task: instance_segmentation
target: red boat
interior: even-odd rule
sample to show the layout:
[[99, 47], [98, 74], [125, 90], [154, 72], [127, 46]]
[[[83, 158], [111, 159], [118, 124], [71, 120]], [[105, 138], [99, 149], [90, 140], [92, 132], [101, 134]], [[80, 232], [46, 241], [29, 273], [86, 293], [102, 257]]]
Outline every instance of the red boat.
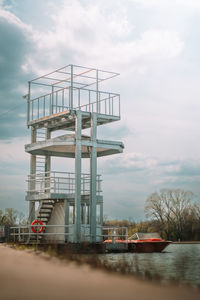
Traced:
[[128, 239], [128, 250], [131, 252], [143, 252], [147, 253], [156, 252], [161, 252], [172, 242], [170, 241], [166, 241], [161, 238], [158, 234], [159, 233], [137, 233]]
[[[128, 252], [144, 253], [161, 252], [172, 242], [170, 241], [166, 241], [161, 238], [158, 233], [135, 233], [135, 234], [126, 240], [115, 239], [113, 240], [105, 240], [104, 243], [108, 243], [121, 244], [126, 244]], [[121, 248], [119, 245], [119, 249]]]

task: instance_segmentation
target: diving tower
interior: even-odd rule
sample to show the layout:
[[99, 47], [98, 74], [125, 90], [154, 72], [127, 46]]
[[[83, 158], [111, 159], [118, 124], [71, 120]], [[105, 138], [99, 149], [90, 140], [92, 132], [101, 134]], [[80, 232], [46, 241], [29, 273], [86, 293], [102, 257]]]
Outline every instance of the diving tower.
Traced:
[[[120, 74], [71, 64], [32, 80], [28, 84], [27, 105], [27, 125], [31, 130], [31, 139], [30, 144], [25, 145], [25, 151], [30, 154], [30, 173], [27, 180], [28, 184], [26, 199], [29, 203], [29, 223], [36, 219], [41, 220], [44, 225], [48, 225], [41, 236], [41, 240], [49, 241], [54, 226], [61, 226], [59, 234], [53, 237], [54, 241], [80, 243], [85, 241], [95, 243], [102, 241], [103, 212], [102, 178], [97, 172], [97, 158], [123, 152], [124, 146], [122, 142], [98, 139], [97, 134], [98, 126], [120, 120], [120, 94], [100, 90], [100, 83], [115, 77]], [[66, 163], [66, 173], [58, 170], [52, 170], [51, 163], [52, 157], [72, 158], [74, 165], [74, 172], [68, 171]], [[83, 173], [82, 159], [89, 159], [91, 170], [87, 173]], [[83, 134], [83, 129], [88, 129], [89, 134]], [[36, 210], [36, 203], [40, 204]]]

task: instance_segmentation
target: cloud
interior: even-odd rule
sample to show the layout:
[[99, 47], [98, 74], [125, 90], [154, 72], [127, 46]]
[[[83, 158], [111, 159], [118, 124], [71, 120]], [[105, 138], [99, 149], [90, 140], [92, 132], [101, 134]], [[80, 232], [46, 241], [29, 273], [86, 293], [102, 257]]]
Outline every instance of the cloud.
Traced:
[[[117, 7], [112, 6], [112, 13], [106, 13], [101, 9], [101, 5], [95, 2], [83, 2], [77, 0], [73, 1], [63, 1], [60, 6], [55, 6], [53, 13], [49, 15], [54, 25], [49, 31], [41, 31], [34, 34], [37, 41], [37, 53], [45, 53], [45, 58], [42, 65], [40, 63], [40, 68], [46, 68], [43, 72], [49, 71], [51, 66], [58, 64], [65, 60], [66, 62], [70, 60], [74, 63], [79, 63], [84, 60], [85, 64], [110, 68], [122, 68], [122, 66], [134, 63], [139, 57], [144, 57], [156, 60], [172, 57], [180, 54], [183, 49], [183, 44], [177, 32], [164, 31], [155, 29], [143, 32], [139, 38], [135, 39], [133, 34], [134, 30], [134, 26], [128, 19], [122, 3], [120, 7], [122, 13], [119, 14], [119, 1]], [[30, 61], [35, 71], [39, 69], [40, 57], [36, 60], [33, 56]], [[48, 60], [48, 65], [45, 61]]]
[[125, 154], [108, 159], [99, 165], [100, 172], [103, 173], [103, 185], [105, 209], [108, 215], [113, 218], [123, 218], [132, 217], [137, 220], [144, 219], [144, 211], [145, 201], [150, 194], [163, 188], [170, 189], [179, 189], [190, 190], [195, 193], [197, 198], [199, 198], [200, 190], [199, 186], [200, 174], [200, 163], [196, 160], [183, 160], [175, 158], [173, 159], [161, 159], [140, 153], [125, 153]]
[[142, 5], [146, 7], [162, 7], [163, 9], [167, 6], [168, 7], [174, 8], [176, 7], [189, 9], [193, 10], [200, 9], [200, 4], [198, 0], [189, 0], [191, 1], [185, 0], [128, 0], [130, 1], [137, 4]]
[[26, 102], [20, 97], [25, 93], [27, 77], [22, 67], [26, 60], [27, 55], [34, 51], [34, 45], [30, 37], [31, 27], [26, 25], [18, 18], [7, 10], [0, 8], [0, 38], [1, 42], [0, 59], [0, 87], [1, 91], [0, 100], [1, 105], [0, 124], [0, 139], [8, 139], [15, 136], [25, 135], [25, 128], [26, 120], [25, 116], [26, 108]]
[[112, 175], [117, 173], [120, 174], [127, 175], [127, 177], [133, 176], [137, 176], [141, 177], [140, 179], [145, 176], [148, 181], [152, 183], [157, 183], [157, 178], [159, 178], [159, 183], [166, 185], [168, 182], [170, 180], [174, 182], [176, 181], [177, 185], [186, 177], [189, 181], [196, 181], [200, 176], [200, 164], [197, 160], [193, 159], [165, 159], [157, 158], [141, 153], [136, 153], [125, 153], [122, 155], [108, 159], [107, 160], [104, 166], [104, 172], [109, 175]]

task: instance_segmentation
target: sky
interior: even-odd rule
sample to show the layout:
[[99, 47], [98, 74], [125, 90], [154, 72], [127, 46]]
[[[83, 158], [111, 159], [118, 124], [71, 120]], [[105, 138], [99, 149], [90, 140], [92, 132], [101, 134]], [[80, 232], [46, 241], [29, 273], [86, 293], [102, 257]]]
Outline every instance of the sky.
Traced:
[[[68, 64], [77, 64], [121, 73], [120, 76], [107, 83], [106, 89], [121, 94], [121, 120], [98, 128], [98, 137], [123, 142], [125, 146], [124, 153], [98, 159], [98, 171], [103, 177], [104, 212], [109, 218], [131, 218], [137, 221], [145, 219], [144, 211], [145, 201], [150, 194], [163, 188], [175, 189], [179, 188], [193, 191], [198, 202], [200, 194], [200, 123], [199, 118], [200, 102], [199, 98], [200, 90], [199, 78], [200, 74], [200, 0], [55, 0], [0, 0], [0, 192], [0, 209], [12, 207], [27, 214], [29, 204], [25, 201], [26, 181], [29, 170], [29, 155], [24, 152], [24, 144], [30, 143], [30, 131], [26, 126], [26, 104], [22, 96], [27, 94], [27, 81]], [[61, 167], [67, 172], [71, 164], [58, 159], [54, 164], [58, 171]]]

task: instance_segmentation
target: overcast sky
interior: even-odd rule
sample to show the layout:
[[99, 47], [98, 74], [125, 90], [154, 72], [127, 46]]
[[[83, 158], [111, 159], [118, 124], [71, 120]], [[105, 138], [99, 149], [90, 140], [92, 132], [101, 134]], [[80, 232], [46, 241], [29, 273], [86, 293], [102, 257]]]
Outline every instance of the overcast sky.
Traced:
[[[123, 141], [125, 146], [124, 154], [98, 159], [98, 172], [103, 175], [104, 203], [104, 213], [111, 218], [132, 218], [136, 220], [144, 219], [144, 204], [148, 195], [162, 188], [181, 188], [193, 191], [198, 199], [200, 195], [200, 119], [200, 86], [199, 82], [200, 72], [200, 0], [53, 0], [16, 0], [4, 1], [0, 0], [0, 154], [0, 210], [10, 206], [26, 213], [29, 205], [25, 201], [26, 180], [29, 170], [29, 156], [24, 151], [24, 144], [29, 142], [30, 133], [26, 126], [26, 105], [22, 95], [27, 94], [27, 81], [53, 70], [71, 63], [99, 68], [121, 73], [118, 78], [111, 80], [107, 86], [110, 91], [121, 93], [122, 120], [105, 126], [98, 130], [99, 137], [115, 140]], [[57, 161], [57, 168], [65, 163]], [[70, 171], [67, 162], [65, 171]]]

